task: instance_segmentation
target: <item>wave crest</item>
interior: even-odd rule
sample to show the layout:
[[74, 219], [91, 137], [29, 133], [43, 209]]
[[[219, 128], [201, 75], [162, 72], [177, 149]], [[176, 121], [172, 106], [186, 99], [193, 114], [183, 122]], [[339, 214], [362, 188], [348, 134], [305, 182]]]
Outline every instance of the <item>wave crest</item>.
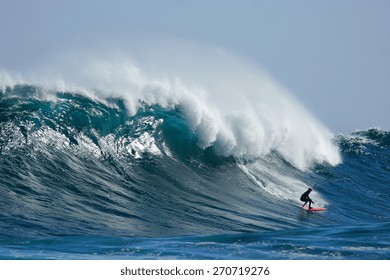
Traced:
[[[145, 70], [132, 60], [126, 57], [117, 56], [108, 60], [90, 59], [78, 63], [78, 68], [64, 71], [53, 78], [52, 74], [42, 74], [42, 77], [26, 78], [27, 83], [36, 84], [45, 89], [51, 89], [55, 92], [61, 91], [78, 92], [104, 102], [113, 97], [124, 101], [129, 115], [135, 115], [144, 104], [161, 106], [166, 109], [178, 110], [186, 122], [187, 126], [196, 136], [198, 146], [202, 149], [213, 147], [217, 155], [227, 157], [232, 156], [240, 159], [251, 160], [263, 157], [272, 152], [276, 152], [298, 169], [305, 170], [318, 161], [336, 165], [342, 161], [337, 145], [332, 141], [334, 135], [314, 117], [286, 90], [269, 77], [266, 73], [223, 52], [214, 52], [212, 61], [208, 55], [196, 62], [186, 60], [185, 65], [191, 65], [192, 69], [184, 71], [179, 67], [177, 72], [173, 71], [171, 66], [167, 64], [167, 73], [161, 73]], [[6, 85], [14, 86], [13, 80], [3, 70], [2, 79], [3, 93]], [[76, 118], [83, 119], [81, 112]]]

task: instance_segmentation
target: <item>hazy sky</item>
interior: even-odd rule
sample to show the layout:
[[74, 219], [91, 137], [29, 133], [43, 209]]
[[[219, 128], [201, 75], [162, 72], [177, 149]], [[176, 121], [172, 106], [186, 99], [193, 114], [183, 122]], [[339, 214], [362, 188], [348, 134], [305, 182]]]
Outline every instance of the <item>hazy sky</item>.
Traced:
[[390, 131], [390, 0], [296, 0], [292, 1], [264, 0], [253, 1], [201, 0], [195, 1], [175, 0], [104, 1], [70, 0], [66, 1], [48, 0], [0, 0], [0, 69], [17, 72], [30, 69], [52, 55], [57, 55], [65, 49], [94, 49], [97, 45], [129, 46], [138, 42], [180, 40], [217, 46], [244, 57], [268, 71], [274, 78], [287, 88], [315, 115], [334, 132], [348, 132], [375, 126]]

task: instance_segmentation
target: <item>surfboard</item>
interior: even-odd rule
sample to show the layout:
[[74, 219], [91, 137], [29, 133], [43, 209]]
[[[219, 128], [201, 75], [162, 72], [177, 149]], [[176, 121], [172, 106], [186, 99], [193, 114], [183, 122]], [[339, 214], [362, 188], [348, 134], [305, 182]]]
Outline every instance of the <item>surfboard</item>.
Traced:
[[308, 206], [303, 207], [304, 210], [311, 211], [323, 211], [327, 210], [327, 208], [319, 207], [312, 207], [310, 210]]

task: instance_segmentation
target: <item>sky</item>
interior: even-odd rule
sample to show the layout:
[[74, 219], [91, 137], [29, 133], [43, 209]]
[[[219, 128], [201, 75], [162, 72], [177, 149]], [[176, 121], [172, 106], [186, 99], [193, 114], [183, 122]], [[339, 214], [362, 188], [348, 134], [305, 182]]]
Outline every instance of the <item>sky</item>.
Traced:
[[325, 1], [303, 0], [286, 1], [274, 0], [236, 0], [200, 0], [196, 1], [182, 0], [126, 0], [76, 0], [61, 1], [53, 0], [0, 0], [0, 69], [15, 72], [31, 69], [66, 50], [93, 50], [99, 46], [129, 48], [133, 45], [140, 47], [148, 42], [186, 41], [197, 44], [215, 46], [244, 58], [263, 69], [290, 91], [298, 100], [333, 132], [344, 133], [375, 127], [390, 131], [390, 0], [329, 0]]

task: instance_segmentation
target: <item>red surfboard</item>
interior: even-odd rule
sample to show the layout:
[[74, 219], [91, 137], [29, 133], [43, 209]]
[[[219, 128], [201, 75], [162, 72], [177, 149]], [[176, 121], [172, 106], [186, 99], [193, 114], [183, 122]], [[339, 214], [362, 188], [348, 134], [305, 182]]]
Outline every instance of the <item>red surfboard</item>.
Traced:
[[319, 207], [312, 207], [310, 210], [308, 206], [306, 206], [302, 208], [308, 211], [322, 211], [327, 210], [327, 208]]

